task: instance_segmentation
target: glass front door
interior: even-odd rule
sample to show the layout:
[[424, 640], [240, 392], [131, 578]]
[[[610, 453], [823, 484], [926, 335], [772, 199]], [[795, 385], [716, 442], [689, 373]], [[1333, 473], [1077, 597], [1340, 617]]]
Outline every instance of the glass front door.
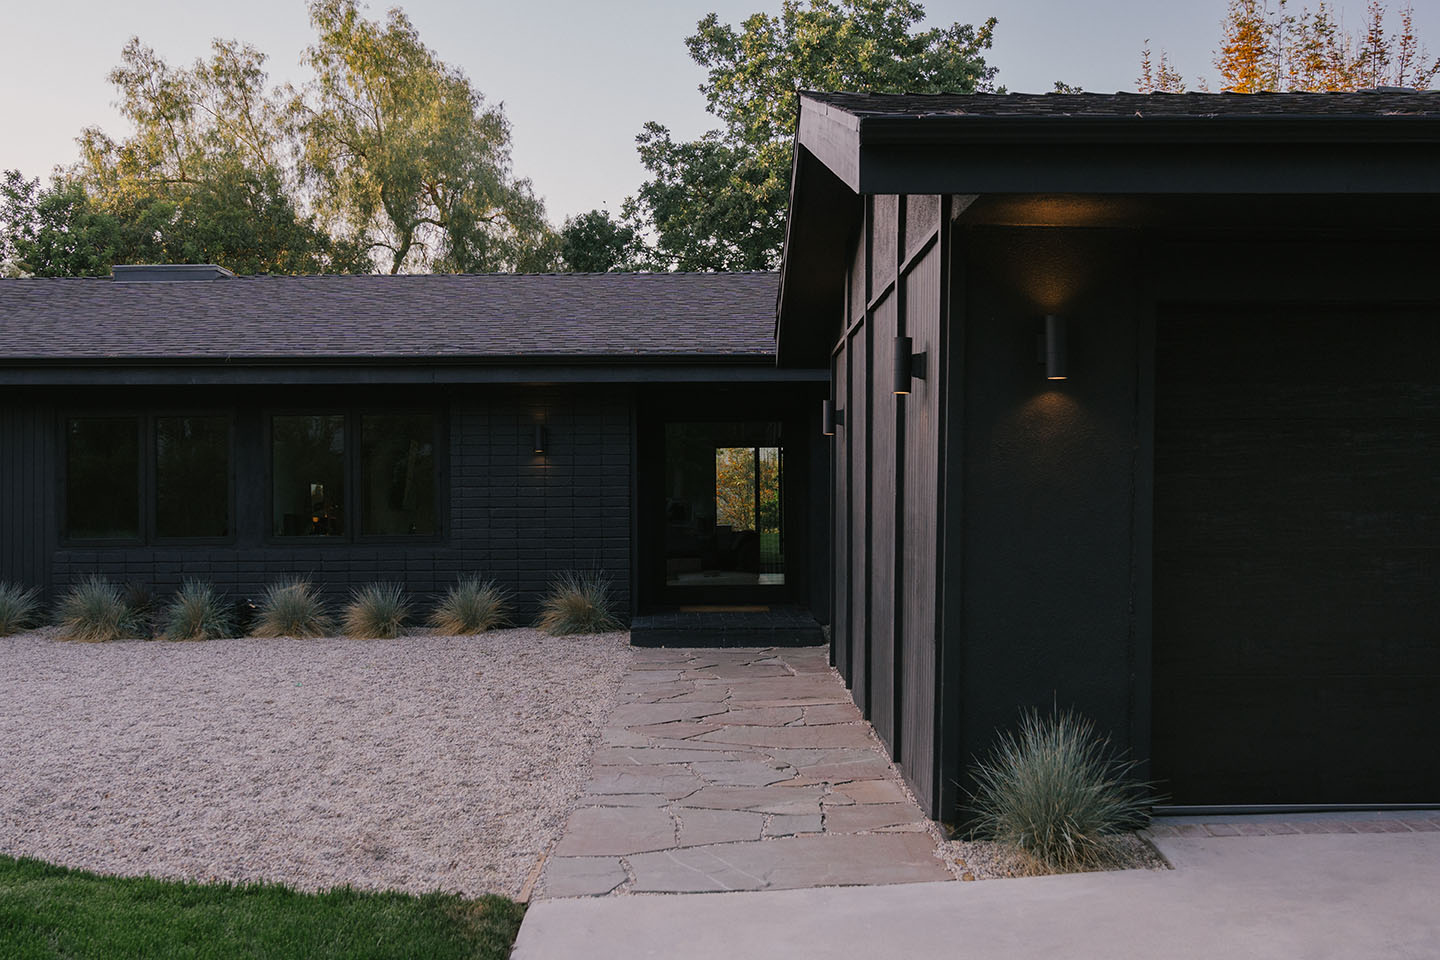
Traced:
[[784, 457], [780, 422], [678, 422], [665, 425], [664, 575], [667, 588], [743, 587], [781, 587], [785, 586]]

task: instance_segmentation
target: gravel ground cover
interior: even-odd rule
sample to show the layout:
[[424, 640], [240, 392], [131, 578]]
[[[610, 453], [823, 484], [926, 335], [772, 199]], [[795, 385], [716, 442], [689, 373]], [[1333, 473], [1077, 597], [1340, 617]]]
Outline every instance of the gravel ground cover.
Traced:
[[87, 645], [57, 642], [47, 630], [0, 640], [0, 852], [108, 873], [200, 880], [272, 880], [310, 891], [345, 884], [365, 889], [517, 895], [587, 781], [589, 758], [631, 656], [626, 633], [555, 638], [531, 629], [512, 629], [472, 637], [408, 636], [393, 641], [232, 639], [186, 644], [158, 641]]

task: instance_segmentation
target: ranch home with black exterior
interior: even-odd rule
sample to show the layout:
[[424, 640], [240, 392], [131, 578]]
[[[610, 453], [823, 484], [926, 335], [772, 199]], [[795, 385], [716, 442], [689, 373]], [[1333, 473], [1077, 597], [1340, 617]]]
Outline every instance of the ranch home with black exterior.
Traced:
[[1077, 708], [1138, 758], [1177, 805], [1440, 803], [1440, 241], [1440, 92], [1314, 95], [802, 96], [783, 272], [770, 274], [236, 278], [205, 267], [120, 269], [112, 280], [0, 280], [0, 578], [56, 590], [94, 572], [164, 590], [197, 575], [241, 596], [287, 575], [309, 575], [333, 592], [378, 579], [434, 594], [464, 571], [493, 576], [519, 591], [524, 616], [551, 573], [573, 567], [607, 571], [644, 642], [737, 641], [735, 615], [687, 608], [766, 606], [782, 640], [830, 629], [834, 661], [929, 813], [956, 816], [969, 763], [1024, 706]]
[[1440, 217], [1440, 92], [1296, 95], [802, 96], [779, 316], [780, 366], [831, 365], [833, 377], [833, 639], [836, 664], [930, 813], [953, 814], [968, 762], [1015, 722], [1017, 705], [1076, 707], [1141, 759], [1176, 804], [1440, 803]]
[[493, 577], [516, 592], [522, 623], [554, 574], [602, 570], [623, 610], [632, 616], [686, 606], [757, 604], [788, 612], [793, 639], [822, 639], [809, 610], [828, 609], [826, 453], [818, 419], [828, 371], [781, 369], [774, 363], [775, 274], [730, 274], [237, 277], [211, 266], [117, 268], [112, 278], [0, 280], [0, 579], [41, 586], [49, 596], [92, 573], [166, 592], [197, 576], [242, 599], [287, 576], [308, 576], [338, 601], [352, 587], [377, 580], [398, 582], [421, 597], [443, 592], [461, 573]]

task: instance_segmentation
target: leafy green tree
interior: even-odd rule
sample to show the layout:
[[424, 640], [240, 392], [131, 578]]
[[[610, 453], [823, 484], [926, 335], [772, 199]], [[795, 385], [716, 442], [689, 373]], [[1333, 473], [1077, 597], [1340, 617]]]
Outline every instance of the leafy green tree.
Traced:
[[[331, 238], [300, 210], [284, 160], [290, 149], [282, 131], [280, 94], [267, 86], [264, 55], [248, 45], [216, 40], [209, 60], [198, 60], [189, 68], [173, 69], [135, 37], [128, 43], [110, 79], [120, 93], [120, 110], [133, 125], [133, 135], [118, 142], [94, 126], [81, 132], [81, 162], [46, 193], [51, 213], [42, 230], [61, 231], [65, 210], [79, 218], [72, 229], [94, 253], [100, 240], [113, 239], [112, 262], [214, 262], [241, 273], [300, 273], [367, 270], [369, 264], [360, 246]], [[56, 236], [53, 244], [40, 243], [33, 257], [50, 248], [58, 255], [36, 263], [37, 272], [62, 269], [65, 238]]]
[[635, 269], [642, 265], [636, 259], [641, 253], [638, 235], [634, 228], [612, 217], [608, 210], [598, 209], [567, 218], [559, 233], [560, 255], [563, 269], [570, 272], [600, 272]]
[[392, 274], [405, 270], [476, 271], [552, 269], [559, 248], [529, 181], [512, 174], [509, 124], [500, 107], [488, 105], [463, 72], [444, 63], [422, 43], [415, 27], [399, 8], [390, 10], [384, 24], [362, 17], [354, 0], [312, 0], [308, 10], [318, 38], [305, 57], [316, 77], [290, 104], [291, 123], [301, 147], [300, 174], [322, 215], [344, 235], [361, 244]]
[[982, 52], [991, 47], [996, 20], [918, 30], [924, 7], [913, 0], [785, 0], [778, 15], [755, 13], [736, 28], [709, 13], [686, 42], [692, 59], [708, 71], [701, 89], [722, 127], [690, 142], [676, 142], [664, 125], [649, 122], [637, 139], [640, 157], [651, 176], [626, 206], [627, 219], [653, 236], [656, 264], [686, 270], [770, 269], [779, 263], [790, 182], [792, 143], [801, 89], [867, 92], [966, 93], [991, 89], [996, 68], [986, 65]]

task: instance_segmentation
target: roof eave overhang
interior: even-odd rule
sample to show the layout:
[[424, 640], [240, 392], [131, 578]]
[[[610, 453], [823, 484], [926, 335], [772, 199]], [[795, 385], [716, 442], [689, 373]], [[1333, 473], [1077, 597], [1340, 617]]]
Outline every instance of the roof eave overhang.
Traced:
[[1440, 195], [1440, 117], [1412, 114], [1337, 116], [1009, 117], [952, 115], [862, 116], [802, 94], [797, 129], [791, 207], [777, 316], [778, 357], [780, 365], [829, 362], [819, 346], [834, 326], [843, 300], [844, 256], [833, 254], [834, 235], [793, 222], [805, 216], [804, 203], [818, 180], [842, 184], [851, 196], [851, 218], [858, 223], [861, 196], [892, 194], [984, 194], [1375, 195]]
[[772, 354], [732, 356], [637, 358], [632, 356], [567, 358], [373, 358], [363, 357], [307, 359], [292, 358], [166, 359], [141, 358], [39, 359], [0, 359], [0, 387], [139, 385], [316, 385], [375, 384], [460, 385], [464, 384], [595, 383], [806, 382], [825, 378], [825, 370], [778, 369]]

